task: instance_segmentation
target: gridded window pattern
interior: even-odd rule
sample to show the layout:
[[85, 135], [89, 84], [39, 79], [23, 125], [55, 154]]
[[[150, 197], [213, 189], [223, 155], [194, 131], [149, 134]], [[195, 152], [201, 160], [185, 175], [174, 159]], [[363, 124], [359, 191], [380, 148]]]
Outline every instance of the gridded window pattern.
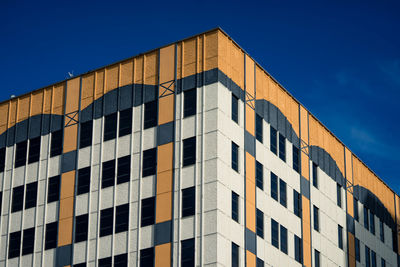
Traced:
[[295, 190], [293, 190], [294, 209], [294, 214], [300, 218], [302, 217], [302, 203], [301, 194], [299, 193]]
[[262, 117], [257, 114], [256, 115], [256, 126], [255, 124], [256, 132], [256, 140], [257, 140], [262, 143], [263, 143], [263, 121]]
[[57, 245], [57, 234], [58, 224], [57, 222], [53, 222], [53, 223], [46, 224], [46, 228], [45, 243], [45, 250], [51, 249], [56, 247]]
[[196, 114], [197, 106], [196, 96], [197, 92], [195, 87], [194, 89], [189, 90], [184, 92], [184, 118], [191, 116]]
[[61, 154], [62, 153], [63, 131], [61, 130], [60, 130], [53, 132], [51, 135], [51, 147], [50, 156], [53, 157]]
[[232, 191], [232, 215], [231, 215], [233, 220], [237, 222], [239, 222], [239, 195]]
[[21, 237], [21, 231], [16, 232], [10, 233], [9, 242], [9, 251], [8, 256], [9, 260], [11, 258], [19, 257], [20, 253]]
[[151, 148], [153, 149], [150, 149], [143, 151], [143, 166], [142, 175], [143, 177], [151, 175], [154, 175], [156, 172], [156, 162], [157, 164], [156, 157], [157, 152], [156, 148]]
[[271, 244], [278, 249], [279, 249], [279, 226], [278, 222], [277, 222], [273, 219], [271, 219]]
[[26, 164], [27, 150], [27, 141], [24, 141], [16, 144], [15, 162], [15, 168], [22, 166]]
[[35, 228], [30, 228], [28, 229], [24, 229], [23, 232], [22, 252], [22, 255], [32, 254], [34, 250], [35, 232]]
[[256, 233], [259, 237], [264, 238], [264, 215], [262, 211], [258, 209], [256, 209]]
[[283, 253], [288, 254], [288, 243], [287, 245], [288, 239], [288, 232], [286, 228], [284, 226], [280, 225], [280, 248]]
[[116, 216], [115, 220], [116, 222], [115, 229], [115, 233], [123, 232], [128, 230], [129, 224], [129, 204], [124, 204], [116, 207]]
[[278, 178], [272, 171], [271, 173], [271, 197], [277, 201], [278, 201]]
[[30, 138], [29, 145], [29, 149], [28, 162], [29, 164], [32, 163], [39, 161], [40, 155], [41, 138], [39, 135], [39, 137], [31, 139]]
[[277, 141], [277, 133], [276, 129], [271, 126], [270, 129], [270, 148], [271, 152], [275, 154], [276, 156], [277, 154], [277, 146], [278, 148]]
[[284, 136], [280, 133], [279, 134], [279, 158], [284, 161], [286, 161], [286, 141]]
[[183, 167], [195, 164], [196, 158], [196, 137], [192, 137], [183, 140]]
[[285, 207], [287, 207], [287, 193], [286, 195], [287, 189], [286, 182], [284, 182], [281, 178], [280, 181], [279, 185], [280, 199], [280, 204], [284, 206]]
[[116, 138], [117, 126], [117, 113], [112, 113], [114, 114], [110, 114], [104, 117], [105, 122], [104, 123], [104, 133], [103, 140], [106, 141]]
[[232, 93], [231, 104], [231, 117], [234, 122], [238, 123], [239, 121], [239, 116], [238, 118], [239, 112], [238, 114], [239, 106], [239, 102], [237, 97], [233, 94]]
[[106, 188], [112, 186], [114, 186], [115, 180], [115, 160], [111, 160], [109, 161], [103, 162], [102, 167], [102, 177], [101, 188]]
[[84, 148], [89, 146], [92, 145], [93, 124], [93, 121], [91, 120], [81, 124], [80, 135], [80, 140], [79, 142], [80, 148]]
[[191, 187], [182, 190], [182, 217], [184, 217], [191, 216], [195, 214], [195, 204], [196, 206], [195, 199], [195, 187]]
[[[126, 253], [124, 254], [116, 255], [113, 257], [114, 259], [114, 263], [112, 264], [112, 257], [103, 258], [98, 260], [98, 266], [101, 267], [112, 267], [110, 266], [119, 267], [124, 267], [128, 266], [128, 254]], [[74, 266], [76, 266], [75, 264]]]
[[158, 115], [158, 105], [157, 100], [155, 100], [144, 104], [144, 129], [150, 128], [155, 126], [157, 125]]
[[145, 267], [154, 266], [154, 247], [149, 247], [151, 248], [148, 248], [140, 250], [140, 267]]
[[57, 175], [59, 176], [56, 176], [49, 178], [48, 185], [48, 194], [47, 203], [52, 203], [50, 202], [58, 201], [60, 196], [60, 182], [61, 176]]
[[188, 239], [181, 241], [181, 266], [184, 267], [194, 267], [195, 265], [195, 242], [194, 238], [190, 238], [192, 239]]
[[12, 201], [12, 212], [22, 211], [23, 207], [24, 187], [23, 184], [22, 186], [20, 186], [13, 188]]
[[[271, 173], [271, 197], [277, 201], [278, 201], [285, 207], [287, 207], [287, 187], [286, 182], [285, 182], [281, 179], [277, 179], [279, 178], [272, 172]], [[278, 193], [278, 180], [279, 180], [279, 195]], [[278, 199], [278, 195], [279, 197], [279, 201]]]
[[78, 170], [78, 180], [77, 193], [78, 195], [86, 193], [88, 193], [90, 189], [91, 167], [90, 169], [90, 165], [89, 167], [83, 168]]
[[262, 190], [263, 190], [263, 166], [260, 162], [256, 161], [256, 186]]
[[239, 148], [238, 145], [233, 142], [232, 143], [232, 149], [231, 147], [232, 152], [231, 165], [232, 169], [238, 172], [239, 170], [239, 150], [238, 152]]
[[119, 137], [125, 136], [126, 135], [131, 134], [132, 130], [132, 108], [128, 109], [127, 109], [120, 112], [119, 127]]
[[75, 221], [75, 242], [77, 242], [86, 241], [88, 236], [88, 214], [83, 214], [85, 215], [76, 216]]
[[117, 184], [121, 184], [129, 181], [130, 180], [131, 162], [131, 156], [129, 155], [124, 157], [118, 158], [117, 178]]
[[113, 231], [113, 218], [114, 212], [113, 208], [109, 208], [101, 210], [100, 215], [100, 237], [104, 236], [111, 235]]
[[26, 190], [25, 205], [25, 209], [30, 209], [28, 208], [36, 207], [37, 197], [37, 182], [33, 182], [26, 185]]
[[141, 217], [141, 225], [142, 227], [154, 224], [155, 220], [155, 197], [151, 197], [142, 200]]

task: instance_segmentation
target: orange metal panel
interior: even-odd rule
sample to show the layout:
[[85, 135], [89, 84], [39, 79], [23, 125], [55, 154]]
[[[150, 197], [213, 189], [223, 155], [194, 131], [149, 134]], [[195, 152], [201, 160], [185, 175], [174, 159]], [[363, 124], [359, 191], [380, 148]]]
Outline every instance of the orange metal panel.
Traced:
[[70, 218], [59, 220], [58, 242], [58, 245], [59, 247], [73, 243], [72, 242], [72, 235], [73, 223], [73, 219], [71, 216]]
[[300, 112], [301, 130], [301, 138], [304, 142], [308, 144], [308, 132], [309, 128], [308, 123], [308, 112], [301, 104], [300, 107]]
[[8, 102], [1, 103], [0, 106], [0, 114], [2, 114], [2, 116], [0, 116], [0, 134], [4, 133], [8, 128], [7, 123], [8, 123], [8, 119], [9, 105], [10, 101], [6, 101]]
[[65, 173], [63, 173], [61, 178], [61, 182], [60, 199], [74, 197], [75, 179], [75, 170]]
[[193, 38], [188, 40], [184, 41], [183, 50], [183, 77], [187, 77], [188, 76], [193, 75], [196, 73], [196, 69], [197, 53], [196, 55], [197, 47], [197, 38]]
[[105, 70], [103, 69], [96, 71], [95, 92], [95, 100], [99, 98], [104, 95], [104, 88]]
[[128, 59], [130, 60], [125, 61], [120, 64], [120, 86], [122, 86], [129, 85], [133, 83], [133, 59]]
[[60, 200], [59, 215], [60, 220], [68, 218], [73, 217], [74, 205], [74, 197], [70, 197], [68, 198], [62, 199]]
[[[42, 114], [43, 110], [43, 104], [44, 90], [39, 90], [41, 91], [32, 92], [32, 97], [31, 112], [31, 116]], [[0, 111], [0, 114], [4, 114], [5, 113], [1, 113]]]
[[[76, 150], [77, 148], [77, 138], [78, 128], [78, 124], [74, 124], [76, 125], [69, 126], [65, 128], [64, 129], [64, 140], [63, 153], [65, 153]], [[66, 124], [68, 119], [69, 118], [66, 118]], [[78, 119], [78, 115], [76, 115], [77, 120]]]
[[169, 267], [171, 266], [170, 262], [171, 263], [170, 259], [171, 257], [171, 243], [167, 243], [165, 244], [159, 245], [155, 247], [155, 267]]
[[347, 190], [347, 213], [353, 217], [354, 217], [354, 213], [353, 200], [353, 195], [349, 192]]
[[256, 223], [255, 220], [255, 212], [256, 208], [255, 205], [254, 205], [248, 201], [246, 201], [246, 227], [252, 231], [254, 232], [256, 231], [255, 228]]
[[53, 88], [53, 93], [52, 98], [53, 96], [52, 105], [52, 113], [55, 114], [59, 115], [63, 115], [64, 109], [64, 103], [65, 87], [65, 83], [60, 83], [62, 84], [55, 85]]
[[246, 153], [246, 179], [247, 179], [253, 183], [255, 184], [255, 159], [252, 155], [247, 152]]
[[82, 81], [81, 100], [81, 110], [85, 109], [87, 107], [91, 104], [93, 103], [94, 97], [94, 87], [95, 75], [96, 74], [92, 73], [82, 77]]
[[67, 81], [67, 85], [66, 100], [65, 114], [79, 110], [80, 85], [80, 77], [78, 77]]
[[256, 255], [255, 255], [251, 252], [247, 250], [246, 251], [246, 262], [247, 260], [246, 266], [249, 267], [256, 267]]
[[144, 83], [150, 85], [157, 85], [158, 83], [158, 53], [159, 52], [155, 51], [144, 55], [145, 58], [144, 63], [145, 70], [144, 71], [144, 75], [145, 79]]
[[228, 47], [230, 52], [230, 69], [231, 77], [232, 81], [236, 83], [239, 87], [244, 88], [244, 52], [235, 44], [231, 41], [228, 43]]
[[205, 65], [204, 60], [204, 43], [203, 45], [204, 40], [204, 36], [198, 36], [197, 44], [198, 42], [197, 49], [197, 73], [202, 73], [204, 70]]
[[106, 84], [105, 93], [106, 93], [117, 88], [118, 87], [119, 77], [119, 64], [117, 64], [106, 68]]
[[219, 36], [217, 31], [213, 32], [211, 32], [204, 35], [205, 41], [204, 39], [205, 45], [205, 71], [213, 69], [218, 67], [218, 62], [219, 58], [218, 51], [218, 44]]
[[161, 98], [159, 98], [159, 125], [169, 122], [173, 121], [174, 119], [174, 96], [172, 93], [171, 95], [165, 96]]
[[[159, 77], [160, 81], [160, 84], [174, 80], [175, 72], [175, 45], [171, 45], [167, 47], [165, 47], [160, 49], [160, 73]], [[162, 90], [161, 89], [160, 87], [160, 92], [165, 90], [166, 89]], [[172, 87], [171, 90], [174, 90], [174, 87]], [[174, 84], [171, 85], [174, 86]]]
[[173, 166], [172, 164], [173, 154], [173, 142], [166, 144], [159, 146], [158, 145], [157, 162], [157, 172], [160, 173], [169, 170], [171, 170]]
[[134, 82], [137, 84], [143, 83], [144, 58], [144, 56], [139, 56], [141, 57], [134, 58]]
[[264, 91], [266, 91], [265, 84], [264, 84], [266, 80], [265, 77], [266, 75], [262, 69], [257, 65], [256, 66], [256, 79], [255, 77], [256, 83], [256, 99], [264, 99]]
[[303, 254], [303, 265], [307, 267], [311, 267], [311, 253], [310, 242], [303, 241], [303, 247], [304, 245]]
[[255, 69], [255, 64], [253, 60], [246, 54], [245, 56], [246, 72], [246, 93], [251, 95], [251, 97], [255, 97], [255, 84], [254, 86], [255, 81], [254, 77]]
[[303, 256], [304, 262], [302, 263], [306, 266], [310, 266], [311, 267], [311, 250], [310, 246], [311, 242], [311, 235], [310, 231], [311, 227], [310, 220], [310, 213], [309, 200], [304, 196], [302, 196], [302, 209], [303, 233], [303, 238], [302, 236], [303, 242]]
[[273, 81], [269, 76], [268, 79], [268, 98], [271, 103], [276, 106], [278, 106], [277, 86], [277, 85], [275, 81]]
[[172, 170], [167, 170], [169, 171], [162, 172], [157, 174], [157, 179], [156, 190], [157, 194], [165, 193], [167, 192], [171, 192], [172, 190], [172, 181], [173, 175]]
[[172, 193], [170, 192], [166, 192], [168, 193], [157, 194], [156, 199], [156, 223], [158, 223], [168, 221], [172, 219]]
[[251, 135], [255, 136], [255, 112], [247, 103], [246, 105], [246, 129]]
[[348, 240], [349, 254], [350, 256], [355, 257], [355, 239], [353, 234], [349, 232], [347, 232], [348, 236]]
[[18, 100], [16, 99], [14, 99], [10, 101], [9, 111], [8, 128], [10, 128], [15, 125], [16, 121], [17, 109]]
[[309, 157], [303, 152], [301, 152], [301, 172], [302, 176], [304, 176], [308, 181], [309, 179]]
[[182, 52], [183, 48], [182, 50], [183, 43], [178, 43], [177, 46], [177, 79], [183, 78], [182, 77], [182, 71], [183, 67], [182, 66], [183, 62], [182, 64]]
[[353, 176], [352, 159], [352, 154], [347, 147], [346, 149], [345, 147], [345, 151], [346, 169], [346, 179], [351, 182], [353, 183]]
[[228, 41], [229, 43], [228, 37], [224, 34], [222, 32], [218, 31], [217, 36], [218, 34], [218, 68], [229, 77], [231, 77], [230, 73], [228, 69], [229, 61], [228, 54], [229, 56]]
[[17, 110], [18, 110], [17, 122], [20, 122], [25, 120], [28, 119], [30, 111], [30, 104], [31, 98], [30, 100], [30, 95], [28, 95], [18, 98], [18, 106]]
[[50, 87], [45, 89], [44, 90], [44, 101], [43, 105], [44, 105], [43, 109], [45, 114], [50, 114], [51, 112], [52, 92], [52, 88]]

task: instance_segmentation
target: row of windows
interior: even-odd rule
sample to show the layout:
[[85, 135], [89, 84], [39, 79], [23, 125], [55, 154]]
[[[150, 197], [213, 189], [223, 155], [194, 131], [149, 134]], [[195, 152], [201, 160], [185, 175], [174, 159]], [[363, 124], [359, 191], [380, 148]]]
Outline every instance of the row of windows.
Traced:
[[[376, 253], [367, 246], [365, 244], [365, 266], [370, 267], [376, 267], [377, 265], [377, 257]], [[361, 262], [361, 255], [360, 251], [361, 249], [360, 244], [360, 240], [356, 238], [355, 239], [355, 257], [357, 262]], [[386, 262], [384, 258], [381, 258], [381, 266], [384, 267], [386, 266]]]
[[[231, 266], [234, 267], [239, 267], [240, 263], [239, 265], [240, 260], [239, 255], [239, 247], [236, 243], [232, 242], [231, 245]], [[256, 267], [264, 267], [264, 261], [259, 258], [256, 258]]]
[[[373, 213], [372, 213], [365, 205], [363, 209], [364, 215], [364, 225], [365, 229], [370, 231], [372, 233], [371, 234], [375, 235], [376, 232], [375, 227], [375, 217]], [[384, 228], [384, 224], [383, 220], [379, 220], [379, 236], [380, 240], [384, 243], [385, 241]], [[358, 222], [359, 218], [358, 213], [358, 203], [356, 199], [354, 199], [354, 207], [357, 207], [357, 210], [353, 211], [355, 212], [355, 218]]]

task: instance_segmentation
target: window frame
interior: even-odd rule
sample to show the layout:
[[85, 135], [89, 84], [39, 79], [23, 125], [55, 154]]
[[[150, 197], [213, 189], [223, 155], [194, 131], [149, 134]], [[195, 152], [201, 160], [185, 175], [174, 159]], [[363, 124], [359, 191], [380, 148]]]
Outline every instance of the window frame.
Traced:
[[183, 151], [182, 166], [184, 167], [188, 166], [193, 165], [196, 163], [196, 136], [188, 138], [184, 139], [183, 140]]
[[143, 125], [143, 129], [146, 129], [154, 127], [158, 125], [158, 103], [157, 99], [152, 101], [151, 101], [144, 104], [144, 110]]
[[183, 118], [186, 118], [191, 116], [196, 115], [197, 111], [197, 88], [192, 88], [192, 89], [184, 91], [183, 97], [184, 99]]
[[191, 187], [183, 189], [182, 190], [181, 195], [182, 193], [182, 218], [195, 215], [196, 211], [196, 189], [194, 185], [193, 187]]

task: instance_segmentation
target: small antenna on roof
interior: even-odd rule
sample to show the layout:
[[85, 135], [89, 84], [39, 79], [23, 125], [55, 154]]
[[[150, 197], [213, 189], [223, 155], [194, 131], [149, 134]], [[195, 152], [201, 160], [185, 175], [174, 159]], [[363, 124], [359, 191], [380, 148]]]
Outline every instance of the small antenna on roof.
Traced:
[[12, 99], [16, 97], [13, 93], [10, 97], [10, 99]]
[[72, 78], [74, 76], [73, 71], [66, 73], [68, 74], [68, 78]]

